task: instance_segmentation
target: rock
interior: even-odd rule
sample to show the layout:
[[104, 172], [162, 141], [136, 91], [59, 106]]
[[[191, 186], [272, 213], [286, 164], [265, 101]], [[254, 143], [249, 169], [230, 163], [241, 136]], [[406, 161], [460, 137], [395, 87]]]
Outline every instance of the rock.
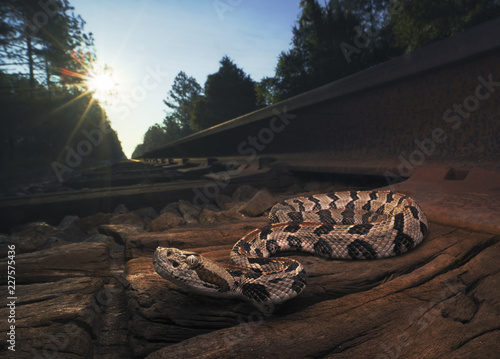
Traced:
[[147, 228], [147, 232], [158, 232], [167, 230], [167, 229], [185, 225], [185, 221], [180, 214], [176, 214], [169, 212], [167, 212], [162, 214], [156, 219], [150, 222]]
[[188, 216], [192, 217], [192, 218], [196, 219], [200, 216], [201, 209], [189, 202], [184, 200], [180, 200], [178, 205], [178, 209], [181, 214], [183, 217]]
[[127, 207], [123, 204], [119, 204], [112, 213], [113, 215], [124, 214], [129, 213], [129, 211]]
[[187, 214], [183, 216], [183, 220], [184, 219], [186, 224], [189, 225], [191, 225], [199, 223], [199, 221], [195, 218], [188, 214]]
[[241, 219], [243, 217], [241, 213], [236, 210], [230, 210], [219, 212], [214, 211], [207, 208], [204, 208], [199, 217], [199, 222], [202, 224], [210, 224], [222, 222], [232, 221]]
[[204, 208], [200, 214], [199, 219], [199, 223], [202, 224], [213, 224], [218, 222], [217, 218], [217, 214], [223, 213], [220, 211], [215, 211], [211, 209], [205, 208]]
[[258, 216], [262, 214], [269, 209], [277, 202], [277, 198], [265, 189], [259, 191], [244, 205], [238, 211], [247, 216], [253, 217]]
[[319, 191], [321, 187], [321, 183], [318, 181], [309, 181], [311, 182], [307, 182], [304, 186], [304, 190], [307, 192], [315, 192]]
[[221, 194], [215, 198], [215, 200], [217, 205], [223, 210], [238, 210], [246, 203], [238, 201], [233, 201], [231, 197]]
[[249, 185], [242, 185], [233, 193], [232, 198], [234, 201], [241, 202], [245, 202], [251, 199], [258, 191], [257, 189]]
[[220, 212], [223, 210], [221, 209], [216, 205], [211, 203], [208, 204], [203, 207], [203, 209], [207, 209], [215, 212]]
[[84, 240], [89, 235], [81, 229], [77, 223], [78, 219], [79, 218], [75, 218], [72, 223], [64, 227], [60, 227], [58, 232], [53, 236], [59, 238], [64, 241], [71, 242], [79, 242]]
[[294, 183], [287, 189], [285, 193], [297, 194], [298, 193], [302, 192], [302, 187], [301, 187], [296, 183]]
[[130, 225], [138, 227], [144, 228], [145, 224], [145, 220], [135, 213], [131, 212], [129, 213], [116, 215], [111, 218], [109, 222], [111, 224], [116, 224], [114, 225], [123, 224]]
[[93, 215], [75, 220], [74, 223], [79, 227], [86, 233], [93, 234], [97, 233], [99, 226], [110, 223], [111, 218], [113, 218], [113, 214], [107, 213], [98, 213]]
[[49, 237], [51, 238], [47, 238], [44, 244], [43, 249], [48, 248], [50, 248], [64, 245], [72, 243], [72, 242], [56, 237]]
[[44, 222], [33, 222], [16, 228], [16, 232], [5, 238], [4, 247], [2, 253], [4, 250], [6, 256], [5, 246], [13, 244], [16, 246], [16, 254], [28, 253], [43, 249], [49, 237], [50, 238], [61, 232], [58, 228], [51, 226]]
[[59, 224], [59, 227], [67, 227], [74, 223], [75, 220], [79, 218], [78, 216], [70, 215], [68, 215], [63, 218]]
[[139, 216], [145, 219], [146, 220], [150, 221], [157, 218], [159, 215], [157, 211], [152, 207], [145, 207], [147, 208], [142, 208], [134, 211], [132, 212]]
[[226, 206], [226, 204], [233, 202], [232, 198], [230, 196], [223, 194], [219, 194], [215, 197], [215, 201], [218, 207], [222, 209], [228, 209], [224, 206]]
[[128, 237], [132, 237], [136, 236], [145, 232], [143, 228], [138, 227], [129, 225], [102, 225], [99, 229], [99, 233], [108, 236], [112, 237], [115, 242], [124, 245]]
[[178, 209], [178, 202], [174, 202], [167, 204], [160, 212], [160, 214], [167, 213], [167, 212], [170, 213], [178, 214], [180, 213]]
[[83, 242], [88, 243], [103, 243], [110, 246], [114, 244], [114, 239], [113, 241], [112, 237], [101, 234], [97, 234], [93, 235], [84, 240]]

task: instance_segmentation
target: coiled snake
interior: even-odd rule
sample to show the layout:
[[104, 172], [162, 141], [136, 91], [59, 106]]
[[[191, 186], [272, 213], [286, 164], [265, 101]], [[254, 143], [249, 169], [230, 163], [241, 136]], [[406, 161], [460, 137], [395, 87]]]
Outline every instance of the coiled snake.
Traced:
[[271, 210], [269, 216], [271, 224], [263, 228], [252, 231], [239, 240], [231, 250], [230, 259], [234, 265], [225, 265], [214, 262], [195, 253], [172, 248], [159, 247], [155, 250], [153, 261], [156, 272], [166, 279], [187, 288], [192, 292], [217, 297], [240, 297], [257, 305], [281, 303], [298, 295], [305, 287], [306, 274], [302, 265], [291, 258], [269, 257], [282, 251], [301, 251], [332, 259], [377, 259], [395, 256], [409, 251], [422, 241], [428, 230], [426, 217], [418, 205], [408, 196], [387, 191], [348, 191], [294, 198], [277, 203]]

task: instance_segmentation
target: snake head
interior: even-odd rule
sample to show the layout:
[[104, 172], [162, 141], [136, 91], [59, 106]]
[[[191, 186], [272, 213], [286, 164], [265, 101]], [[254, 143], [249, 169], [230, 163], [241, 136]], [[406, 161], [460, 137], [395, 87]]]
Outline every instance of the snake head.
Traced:
[[174, 248], [170, 248], [158, 247], [153, 256], [153, 263], [156, 272], [165, 279], [198, 293], [213, 296], [229, 295], [234, 282], [227, 272], [225, 268], [216, 263], [205, 258], [196, 253], [181, 250]]
[[197, 266], [200, 260], [200, 256], [193, 252], [184, 251], [174, 248], [170, 248], [158, 247], [155, 252], [153, 258], [153, 262], [156, 272], [166, 279], [174, 281], [181, 280], [191, 271]]

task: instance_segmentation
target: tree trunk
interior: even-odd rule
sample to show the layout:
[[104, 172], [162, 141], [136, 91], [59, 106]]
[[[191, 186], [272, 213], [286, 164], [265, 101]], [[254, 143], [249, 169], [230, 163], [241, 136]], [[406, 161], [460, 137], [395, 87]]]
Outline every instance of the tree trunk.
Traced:
[[34, 66], [32, 42], [31, 36], [27, 35], [27, 53], [29, 68], [29, 80], [30, 88], [33, 90], [35, 87]]
[[51, 99], [51, 95], [50, 86], [51, 85], [50, 78], [50, 73], [49, 64], [47, 59], [45, 59], [45, 63], [46, 77], [46, 82], [48, 93], [47, 91], [47, 96], [49, 100]]

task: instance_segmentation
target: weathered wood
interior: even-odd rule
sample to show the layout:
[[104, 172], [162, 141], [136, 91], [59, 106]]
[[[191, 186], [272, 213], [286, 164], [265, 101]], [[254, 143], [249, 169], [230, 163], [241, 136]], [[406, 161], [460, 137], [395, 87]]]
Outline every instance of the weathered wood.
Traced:
[[[16, 257], [16, 281], [18, 284], [46, 282], [58, 280], [70, 277], [105, 276], [110, 274], [108, 272], [110, 259], [109, 254], [109, 245], [105, 243], [73, 243], [65, 245], [42, 250], [36, 252], [21, 254]], [[0, 267], [7, 268], [8, 257], [0, 260]], [[7, 271], [0, 273], [0, 278], [4, 284], [8, 281], [6, 279]]]
[[[77, 278], [63, 279], [59, 282], [16, 285], [16, 309], [15, 314], [16, 352], [2, 351], [2, 358], [29, 358], [60, 357], [75, 359], [88, 357], [92, 351], [93, 343], [92, 337], [99, 332], [101, 308], [96, 301], [95, 294], [102, 288], [103, 280], [98, 278], [83, 277]], [[0, 331], [8, 334], [11, 324], [3, 319], [0, 323]], [[10, 309], [4, 306], [0, 311], [1, 318], [8, 318]], [[3, 293], [7, 293], [6, 287], [1, 287]]]
[[[300, 358], [309, 357], [349, 358], [370, 356], [375, 358], [418, 357], [432, 358], [453, 357], [465, 357], [472, 354], [476, 357], [493, 357], [498, 354], [500, 309], [497, 299], [499, 292], [500, 276], [497, 258], [500, 253], [499, 238], [494, 235], [468, 232], [431, 224], [431, 235], [422, 245], [404, 256], [377, 261], [316, 262], [306, 267], [310, 274], [309, 283], [303, 295], [278, 307], [267, 319], [255, 311], [243, 317], [247, 323], [201, 335], [167, 347], [149, 355], [148, 359], [187, 357], [212, 358], [245, 358], [286, 356]], [[157, 289], [161, 282], [149, 274], [149, 279], [154, 286], [149, 291], [162, 290], [162, 296], [171, 292], [178, 298], [168, 303], [169, 309], [188, 323], [197, 318], [185, 307], [193, 304], [192, 311], [199, 305], [173, 285], [166, 284]], [[225, 303], [211, 303], [212, 311], [219, 310], [218, 318], [229, 318], [236, 312]], [[182, 303], [182, 308], [174, 309], [177, 303]]]
[[192, 225], [188, 227], [183, 227], [173, 228], [167, 231], [161, 232], [146, 232], [139, 230], [135, 227], [120, 225], [109, 225], [101, 226], [101, 231], [106, 234], [111, 236], [121, 243], [125, 244], [125, 253], [127, 259], [143, 256], [151, 256], [158, 246], [168, 247], [187, 248], [199, 247], [201, 242], [205, 247], [207, 242], [214, 246], [226, 244], [233, 244], [244, 235], [254, 229], [262, 227], [268, 224], [268, 219], [263, 217], [243, 219], [237, 222], [221, 223], [209, 225]]
[[[468, 231], [431, 222], [429, 235], [421, 245], [403, 256], [375, 261], [333, 261], [295, 253], [293, 257], [303, 263], [308, 274], [307, 288], [296, 298], [262, 312], [244, 301], [211, 298], [194, 295], [162, 278], [153, 271], [152, 255], [157, 246], [172, 246], [202, 253], [212, 260], [228, 263], [229, 251], [237, 240], [252, 230], [267, 225], [268, 219], [264, 216], [211, 225], [193, 224], [158, 232], [148, 232], [144, 229], [149, 210], [138, 211], [141, 220], [120, 224], [127, 211], [123, 208], [115, 214], [99, 215], [70, 221], [64, 226], [52, 227], [41, 224], [25, 227], [20, 233], [3, 237], [4, 244], [27, 241], [23, 252], [16, 256], [17, 293], [16, 312], [17, 349], [14, 357], [4, 346], [0, 346], [1, 357], [30, 358], [45, 351], [53, 357], [111, 359], [139, 357], [159, 358], [182, 357], [216, 358], [221, 357], [319, 357], [346, 358], [371, 356], [377, 358], [449, 357], [466, 358], [472, 353], [485, 358], [498, 352], [498, 324], [499, 266], [497, 262], [500, 238], [494, 234]], [[52, 247], [46, 249], [47, 240], [55, 237], [70, 239], [70, 233], [78, 233], [78, 243], [52, 242]], [[221, 206], [243, 204], [236, 199], [221, 198]], [[9, 308], [0, 308], [0, 316], [7, 317]], [[0, 331], [8, 331], [7, 322], [1, 322]], [[166, 210], [176, 212], [180, 206], [167, 206]], [[6, 258], [0, 260], [6, 266]]]

